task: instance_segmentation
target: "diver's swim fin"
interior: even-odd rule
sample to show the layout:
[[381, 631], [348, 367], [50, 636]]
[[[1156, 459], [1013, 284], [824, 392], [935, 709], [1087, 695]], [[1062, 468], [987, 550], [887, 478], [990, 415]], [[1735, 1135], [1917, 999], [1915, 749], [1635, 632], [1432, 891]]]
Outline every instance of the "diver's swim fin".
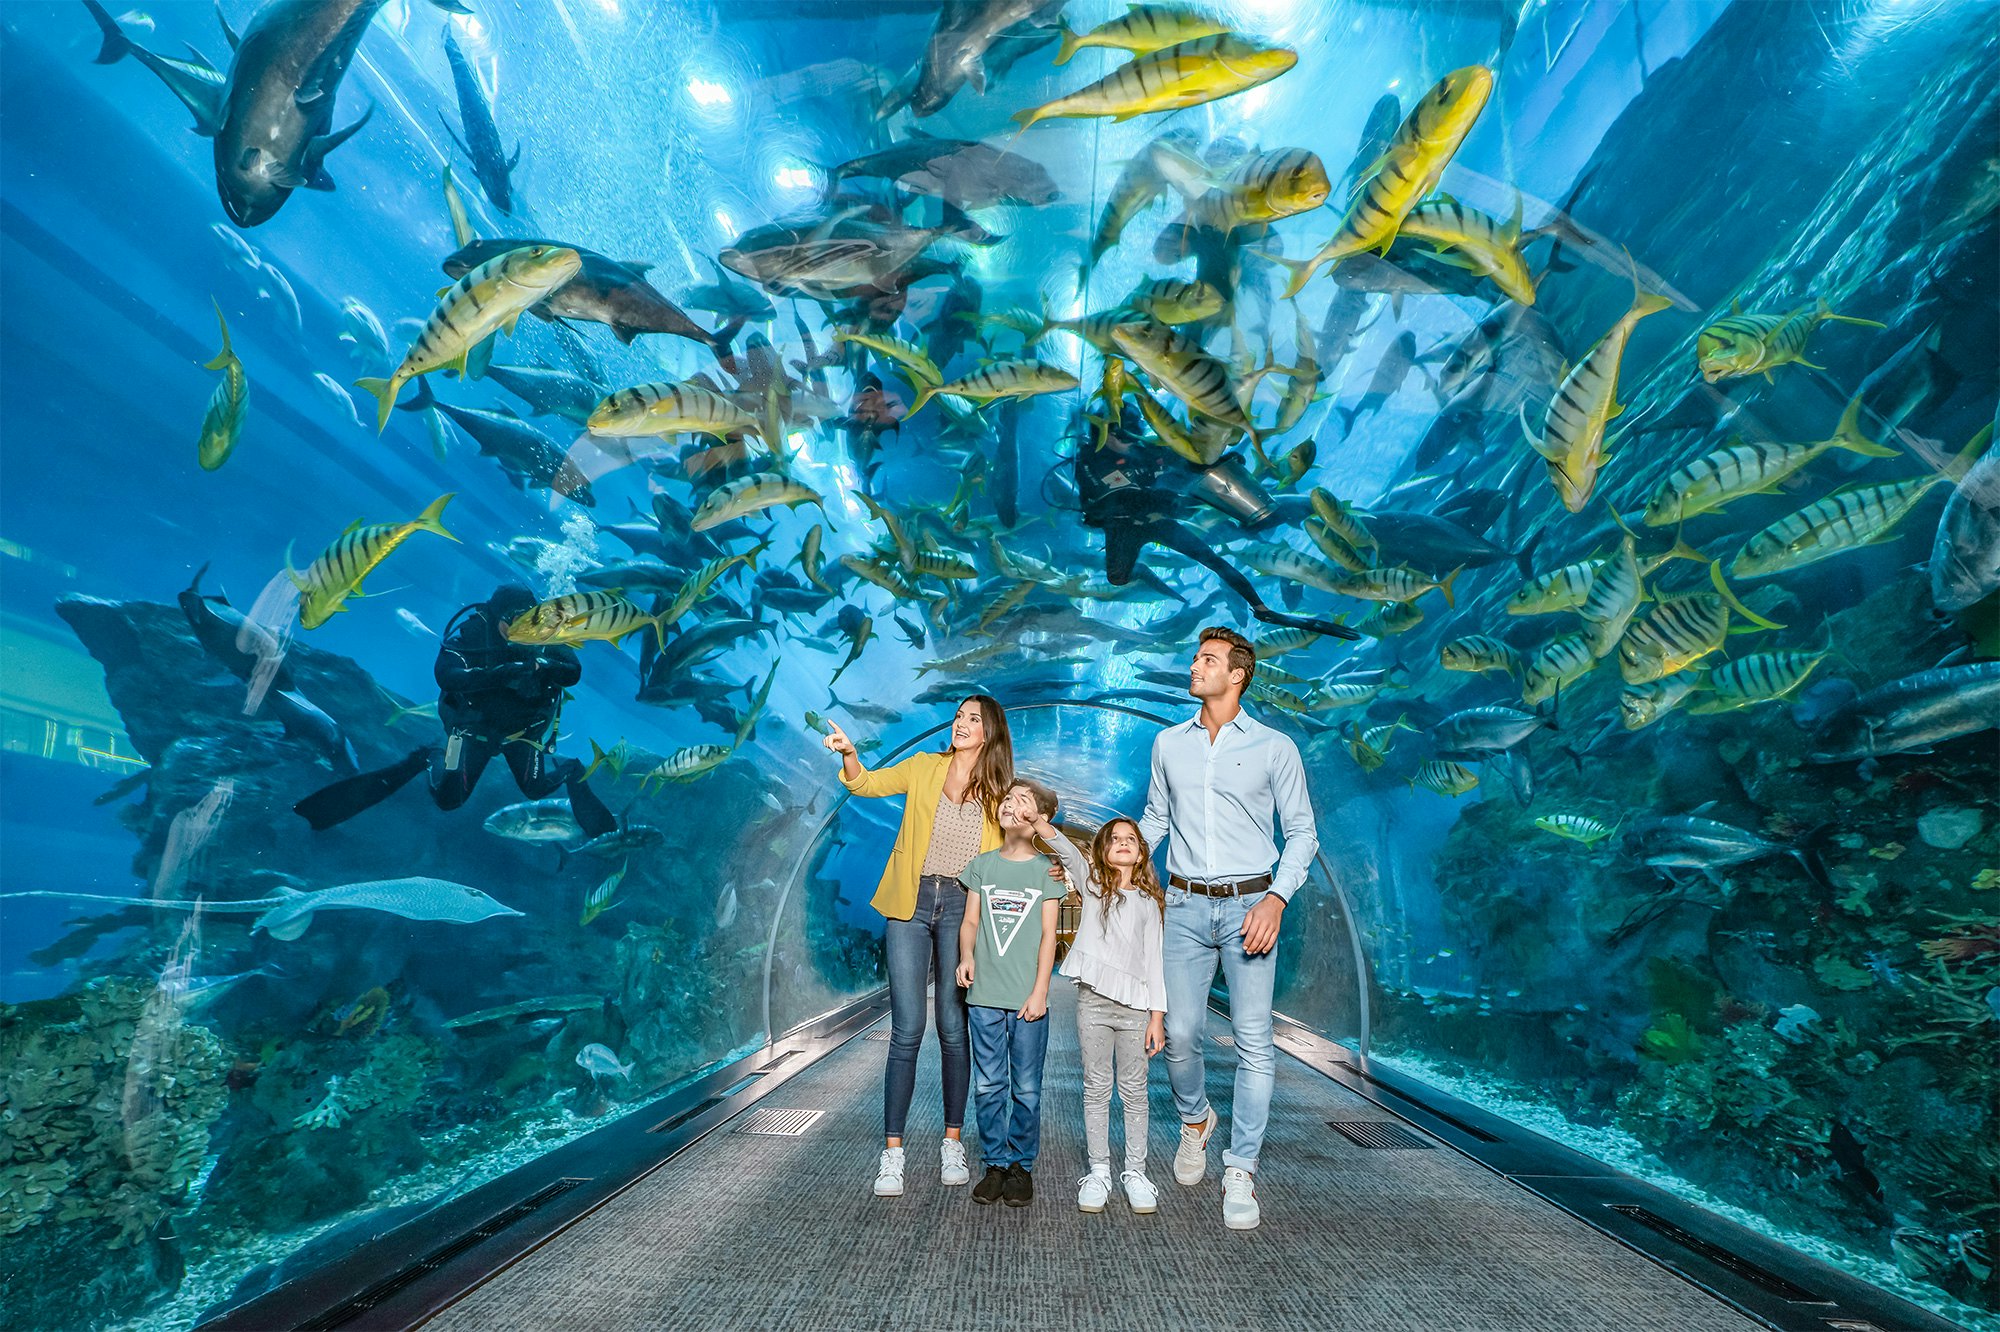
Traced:
[[619, 822], [580, 775], [570, 779], [566, 785], [574, 819], [587, 838], [595, 838], [616, 830]]
[[418, 749], [396, 764], [337, 781], [304, 798], [293, 806], [295, 812], [306, 819], [315, 831], [321, 831], [343, 822], [392, 795], [429, 766], [429, 749]]

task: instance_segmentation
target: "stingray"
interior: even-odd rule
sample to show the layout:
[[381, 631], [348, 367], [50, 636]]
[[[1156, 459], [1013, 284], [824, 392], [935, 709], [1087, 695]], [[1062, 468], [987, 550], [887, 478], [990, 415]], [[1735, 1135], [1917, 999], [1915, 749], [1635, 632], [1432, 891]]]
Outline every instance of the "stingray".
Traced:
[[311, 891], [281, 890], [278, 896], [235, 901], [180, 900], [33, 890], [15, 896], [211, 912], [261, 912], [251, 929], [268, 932], [273, 939], [292, 941], [307, 932], [316, 912], [341, 909], [362, 909], [386, 912], [406, 919], [467, 924], [497, 916], [524, 916], [475, 888], [435, 878], [413, 877], [399, 879], [355, 882]]

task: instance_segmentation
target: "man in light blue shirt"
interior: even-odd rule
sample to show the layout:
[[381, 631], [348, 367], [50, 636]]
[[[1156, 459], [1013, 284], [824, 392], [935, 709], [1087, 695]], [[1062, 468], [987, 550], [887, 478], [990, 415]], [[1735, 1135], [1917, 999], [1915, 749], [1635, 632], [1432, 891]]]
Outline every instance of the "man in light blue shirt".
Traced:
[[[1274, 1075], [1272, 1004], [1277, 939], [1288, 901], [1304, 882], [1318, 844], [1303, 766], [1295, 742], [1243, 712], [1239, 703], [1257, 664], [1251, 643], [1230, 629], [1205, 628], [1191, 667], [1189, 693], [1202, 702], [1196, 718], [1161, 731], [1152, 748], [1151, 784], [1140, 831], [1156, 854], [1162, 837], [1168, 838], [1164, 959], [1167, 994], [1167, 1063], [1183, 1131], [1173, 1170], [1178, 1183], [1194, 1187], [1206, 1176], [1206, 1146], [1219, 1118], [1204, 1092], [1204, 1040], [1208, 998], [1218, 962], [1227, 978], [1237, 1062], [1230, 1145], [1223, 1155], [1224, 1222], [1231, 1229], [1253, 1229], [1260, 1219], [1253, 1178], [1266, 1125]], [[1273, 836], [1274, 818], [1283, 835], [1282, 853]]]

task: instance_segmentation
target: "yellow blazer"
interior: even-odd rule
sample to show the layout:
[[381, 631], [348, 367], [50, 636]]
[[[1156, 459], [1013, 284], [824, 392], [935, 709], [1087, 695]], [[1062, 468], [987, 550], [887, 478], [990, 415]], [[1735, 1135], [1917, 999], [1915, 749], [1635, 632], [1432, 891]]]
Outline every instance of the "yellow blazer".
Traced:
[[[871, 905], [887, 919], [908, 920], [914, 915], [923, 865], [928, 855], [937, 805], [943, 791], [950, 762], [950, 754], [927, 752], [915, 754], [890, 767], [878, 770], [863, 769], [853, 780], [841, 774], [842, 783], [853, 795], [870, 797], [906, 795], [906, 801], [895, 844]], [[983, 815], [980, 851], [997, 850], [1003, 837], [991, 813]]]

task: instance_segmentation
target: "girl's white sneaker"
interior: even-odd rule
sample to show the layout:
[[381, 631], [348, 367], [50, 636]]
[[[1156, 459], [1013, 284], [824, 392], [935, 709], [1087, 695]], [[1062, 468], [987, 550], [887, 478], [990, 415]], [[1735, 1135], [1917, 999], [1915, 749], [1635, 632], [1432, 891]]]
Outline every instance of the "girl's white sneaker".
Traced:
[[1121, 1176], [1124, 1192], [1132, 1211], [1136, 1214], [1146, 1215], [1156, 1213], [1158, 1199], [1157, 1190], [1143, 1173], [1127, 1169]]
[[1107, 1168], [1102, 1174], [1095, 1169], [1081, 1178], [1079, 1185], [1078, 1206], [1080, 1211], [1087, 1213], [1101, 1213], [1104, 1209], [1111, 1192], [1111, 1182]]
[[970, 1177], [966, 1151], [960, 1139], [944, 1138], [941, 1147], [941, 1183], [946, 1186], [961, 1186], [969, 1183]]
[[903, 1194], [904, 1162], [904, 1150], [901, 1146], [883, 1149], [873, 1190], [876, 1197], [897, 1197]]

